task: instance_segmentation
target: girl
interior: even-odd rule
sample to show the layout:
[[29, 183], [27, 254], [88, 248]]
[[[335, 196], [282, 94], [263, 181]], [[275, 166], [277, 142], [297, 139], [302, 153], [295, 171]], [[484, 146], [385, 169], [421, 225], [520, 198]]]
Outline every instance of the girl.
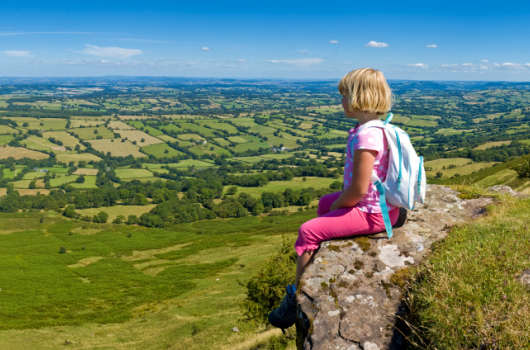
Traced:
[[[286, 294], [280, 306], [269, 314], [269, 321], [274, 327], [287, 328], [294, 324], [296, 316], [295, 292], [298, 287], [300, 278], [306, 266], [322, 241], [346, 236], [370, 234], [384, 231], [385, 227], [379, 204], [379, 195], [371, 181], [372, 172], [376, 172], [381, 181], [385, 180], [388, 169], [389, 154], [387, 141], [382, 130], [378, 128], [367, 128], [360, 133], [356, 132], [360, 125], [379, 118], [391, 110], [391, 92], [382, 72], [368, 68], [362, 68], [346, 74], [339, 83], [338, 88], [342, 97], [342, 104], [346, 118], [358, 119], [358, 125], [350, 130], [346, 150], [346, 158], [344, 170], [344, 187], [342, 191], [326, 195], [320, 199], [317, 212], [318, 217], [303, 224], [300, 228], [295, 248], [298, 255], [295, 285], [288, 285]], [[397, 222], [399, 209], [387, 203], [392, 226]]]

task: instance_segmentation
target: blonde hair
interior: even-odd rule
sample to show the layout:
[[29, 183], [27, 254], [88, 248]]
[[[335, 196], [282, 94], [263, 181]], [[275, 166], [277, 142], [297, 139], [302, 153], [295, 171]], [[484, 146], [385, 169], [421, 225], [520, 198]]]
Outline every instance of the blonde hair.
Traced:
[[383, 115], [390, 111], [391, 107], [391, 91], [382, 72], [371, 68], [362, 68], [350, 72], [341, 79], [338, 85], [338, 89], [341, 95], [348, 98], [348, 106], [351, 111], [358, 111], [370, 113], [375, 113], [378, 115]]

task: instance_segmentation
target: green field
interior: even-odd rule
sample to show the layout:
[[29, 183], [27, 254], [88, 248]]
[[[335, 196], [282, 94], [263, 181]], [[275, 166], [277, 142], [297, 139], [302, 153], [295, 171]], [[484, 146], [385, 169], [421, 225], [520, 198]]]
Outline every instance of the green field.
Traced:
[[[264, 192], [284, 192], [288, 188], [295, 190], [312, 187], [316, 189], [321, 188], [328, 188], [333, 182], [338, 181], [342, 181], [342, 179], [326, 178], [310, 177], [306, 177], [306, 181], [303, 181], [303, 178], [296, 177], [289, 181], [273, 181], [266, 185], [261, 187], [244, 187], [238, 186], [238, 193], [244, 192], [249, 194], [255, 197], [259, 197]], [[226, 186], [225, 189], [229, 187], [232, 186]]]
[[183, 153], [179, 151], [174, 149], [166, 144], [167, 143], [164, 143], [160, 144], [156, 144], [148, 146], [143, 147], [139, 150], [142, 152], [149, 155], [152, 155], [158, 158], [171, 157], [182, 155]]
[[0, 135], [0, 146], [2, 146], [8, 144], [13, 138], [13, 136], [11, 135]]
[[100, 208], [95, 208], [76, 210], [76, 212], [84, 216], [89, 216], [91, 217], [102, 211], [106, 212], [109, 216], [108, 218], [108, 222], [112, 222], [117, 216], [122, 215], [127, 218], [129, 215], [133, 215], [140, 216], [143, 214], [148, 212], [157, 205], [152, 204], [141, 206], [132, 206], [118, 205], [110, 207]]
[[19, 132], [17, 130], [10, 127], [6, 125], [0, 125], [0, 135], [11, 134], [15, 134]]
[[133, 144], [127, 140], [123, 142], [118, 139], [102, 139], [98, 140], [94, 140], [90, 141], [93, 148], [101, 152], [105, 153], [110, 152], [111, 155], [117, 157], [125, 157], [131, 155], [134, 157], [143, 157], [147, 156], [139, 151], [139, 146]]
[[[158, 349], [172, 347], [177, 349], [236, 348], [241, 344], [265, 339], [278, 332], [257, 333], [253, 325], [239, 320], [240, 302], [244, 296], [244, 288], [237, 282], [247, 280], [263, 260], [279, 248], [284, 231], [294, 235], [301, 223], [314, 216], [314, 211], [289, 216], [262, 218], [250, 217], [238, 219], [210, 221], [179, 225], [168, 230], [118, 226], [70, 221], [57, 217], [45, 217], [43, 223], [39, 223], [40, 215], [30, 214], [0, 214], [0, 245], [5, 248], [0, 253], [3, 270], [0, 316], [4, 319], [0, 333], [0, 347], [6, 349], [35, 350], [56, 348], [67, 341], [73, 349], [89, 348], [124, 349]], [[234, 325], [240, 329], [239, 333], [229, 331]], [[66, 253], [59, 254], [60, 247], [64, 247]], [[21, 281], [21, 268], [24, 273]]]
[[116, 169], [116, 175], [121, 178], [124, 179], [146, 178], [152, 178], [154, 174], [150, 171], [146, 169], [141, 169], [123, 168], [119, 168], [121, 169]]
[[100, 158], [92, 154], [88, 153], [80, 153], [78, 154], [74, 152], [59, 152], [56, 156], [57, 160], [63, 162], [67, 164], [73, 161], [76, 165], [79, 161], [87, 161], [85, 162], [94, 161], [98, 161], [101, 159]]
[[103, 126], [97, 127], [91, 127], [72, 129], [71, 130], [76, 136], [82, 140], [95, 140], [99, 135], [104, 139], [110, 139], [114, 138], [114, 133], [107, 128]]
[[[79, 140], [73, 136], [63, 131], [58, 131], [54, 132], [44, 132], [43, 135], [44, 138], [48, 139], [52, 137], [62, 142], [64, 146], [70, 147], [72, 149], [76, 148], [74, 147], [79, 144]], [[81, 145], [79, 145], [81, 150], [85, 149], [85, 146]]]
[[51, 142], [46, 139], [36, 136], [33, 136], [33, 135], [22, 141], [23, 145], [30, 149], [36, 150], [39, 151], [51, 151], [52, 149], [53, 148], [60, 147], [60, 146]]
[[[425, 162], [425, 167], [429, 167], [433, 169], [425, 172], [429, 176], [434, 176], [438, 172], [442, 172], [445, 177], [451, 177], [457, 174], [463, 175], [467, 175], [480, 170], [488, 168], [498, 163], [496, 162], [473, 162], [472, 160], [465, 158], [443, 158], [436, 160]], [[456, 166], [455, 168], [449, 169], [450, 165]]]

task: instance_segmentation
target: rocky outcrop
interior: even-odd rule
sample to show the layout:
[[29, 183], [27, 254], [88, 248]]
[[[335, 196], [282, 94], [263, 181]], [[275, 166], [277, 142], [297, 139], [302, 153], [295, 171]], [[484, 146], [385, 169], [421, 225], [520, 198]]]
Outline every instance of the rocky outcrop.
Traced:
[[485, 213], [485, 207], [493, 201], [490, 197], [470, 200], [460, 199], [452, 189], [442, 186], [430, 185], [427, 189], [425, 204], [417, 204], [417, 208], [409, 212], [402, 210], [398, 223], [394, 229], [394, 236], [389, 240], [384, 232], [368, 236], [324, 242], [303, 275], [297, 297], [299, 316], [297, 323], [298, 340], [297, 344], [299, 349], [373, 350], [402, 349], [404, 342], [404, 338], [394, 325], [404, 311], [401, 299], [403, 285], [410, 267], [420, 264], [430, 250], [433, 243], [444, 238], [451, 226], [468, 221]]

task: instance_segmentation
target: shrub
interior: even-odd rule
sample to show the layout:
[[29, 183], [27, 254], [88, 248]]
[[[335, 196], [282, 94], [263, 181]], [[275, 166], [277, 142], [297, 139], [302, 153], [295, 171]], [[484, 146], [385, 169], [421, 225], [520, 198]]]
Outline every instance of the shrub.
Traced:
[[75, 207], [72, 205], [70, 205], [66, 207], [63, 212], [63, 215], [69, 218], [74, 218], [76, 216]]
[[287, 239], [284, 237], [280, 251], [267, 260], [262, 268], [258, 270], [256, 274], [252, 276], [246, 285], [247, 291], [247, 296], [243, 304], [245, 317], [250, 320], [262, 323], [267, 323], [268, 315], [272, 310], [280, 305], [281, 301], [285, 294], [285, 288], [287, 284], [294, 283], [295, 279], [295, 270], [297, 255], [293, 247], [293, 243], [294, 239]]
[[92, 217], [92, 221], [98, 223], [106, 223], [108, 219], [108, 215], [106, 212], [102, 211]]

